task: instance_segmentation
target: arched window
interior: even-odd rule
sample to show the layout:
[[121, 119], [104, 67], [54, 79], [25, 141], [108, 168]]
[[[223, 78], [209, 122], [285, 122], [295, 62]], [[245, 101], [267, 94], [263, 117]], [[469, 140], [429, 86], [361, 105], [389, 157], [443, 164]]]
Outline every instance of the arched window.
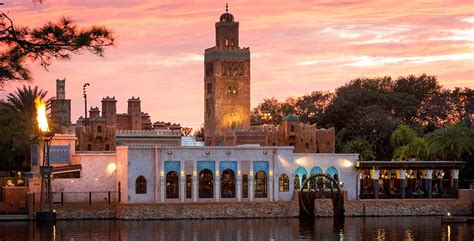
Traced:
[[255, 198], [266, 198], [267, 196], [267, 178], [266, 173], [262, 171], [258, 171], [255, 176]]
[[235, 198], [235, 174], [233, 170], [229, 169], [225, 169], [222, 173], [221, 182], [221, 197], [224, 198]]
[[213, 178], [213, 174], [211, 170], [207, 169], [203, 169], [199, 174], [199, 198], [213, 198], [213, 183], [214, 185]]
[[294, 186], [295, 190], [299, 190], [300, 188], [300, 180], [299, 175], [295, 175], [294, 182]]
[[286, 174], [282, 174], [279, 178], [279, 192], [288, 192], [289, 190], [289, 178]]
[[97, 126], [97, 133], [102, 133], [102, 126], [98, 125], [100, 126]]
[[146, 180], [143, 176], [139, 176], [136, 180], [135, 191], [136, 194], [146, 194], [146, 189], [147, 183], [146, 185]]
[[92, 146], [93, 145], [89, 144], [87, 146], [87, 151], [92, 151]]
[[229, 45], [229, 41], [226, 37], [225, 42], [225, 46], [228, 46]]
[[305, 143], [305, 148], [308, 149], [309, 149], [309, 143]]
[[295, 131], [295, 127], [296, 126], [292, 125], [290, 127], [290, 132], [294, 132]]
[[175, 199], [179, 198], [179, 177], [177, 173], [178, 172], [172, 171], [166, 175], [166, 198], [169, 199]]
[[106, 151], [110, 150], [110, 145], [108, 144], [105, 145], [105, 149]]

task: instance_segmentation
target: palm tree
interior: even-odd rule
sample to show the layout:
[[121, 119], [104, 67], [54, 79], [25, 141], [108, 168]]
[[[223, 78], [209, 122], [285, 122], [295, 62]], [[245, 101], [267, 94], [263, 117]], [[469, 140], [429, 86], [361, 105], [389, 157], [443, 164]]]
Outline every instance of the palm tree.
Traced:
[[445, 126], [441, 128], [434, 131], [427, 136], [429, 149], [431, 153], [437, 157], [452, 161], [459, 160], [462, 154], [465, 153], [471, 154], [474, 149], [474, 130], [470, 129], [458, 124], [459, 125], [453, 125]]
[[406, 145], [410, 143], [417, 135], [416, 133], [410, 126], [402, 124], [391, 134], [390, 140], [392, 144], [393, 145], [397, 146], [402, 145]]
[[371, 160], [375, 159], [375, 152], [370, 148], [369, 143], [365, 140], [361, 138], [355, 138], [344, 145], [342, 152], [345, 153], [359, 153], [359, 160]]
[[36, 116], [36, 109], [34, 101], [37, 97], [46, 98], [47, 91], [42, 90], [37, 87], [24, 86], [18, 89], [13, 93], [8, 94], [5, 100], [0, 100], [0, 154], [2, 158], [0, 165], [13, 166], [24, 165], [29, 161], [30, 149], [31, 144], [38, 140], [34, 138], [37, 128], [35, 114]]

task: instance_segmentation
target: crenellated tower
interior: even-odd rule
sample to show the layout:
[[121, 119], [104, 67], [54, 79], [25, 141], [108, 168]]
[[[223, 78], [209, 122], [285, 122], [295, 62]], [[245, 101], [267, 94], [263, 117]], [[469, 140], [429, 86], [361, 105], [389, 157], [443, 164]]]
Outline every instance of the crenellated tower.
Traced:
[[222, 145], [225, 131], [235, 129], [244, 130], [248, 130], [250, 126], [250, 52], [249, 48], [239, 48], [239, 23], [234, 20], [234, 16], [228, 12], [228, 7], [226, 4], [226, 12], [221, 15], [219, 21], [215, 23], [216, 33], [216, 42], [215, 46], [205, 50], [204, 67], [204, 121], [205, 145]]

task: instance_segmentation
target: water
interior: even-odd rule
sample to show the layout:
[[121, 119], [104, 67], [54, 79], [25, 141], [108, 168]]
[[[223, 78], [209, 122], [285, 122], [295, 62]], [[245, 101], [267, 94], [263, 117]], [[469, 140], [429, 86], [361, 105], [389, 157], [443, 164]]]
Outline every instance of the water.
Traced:
[[155, 240], [220, 240], [224, 241], [233, 240], [254, 240], [258, 241], [273, 240], [473, 240], [474, 225], [468, 224], [441, 224], [441, 217], [371, 217], [369, 218], [353, 218], [337, 219], [327, 218], [311, 220], [306, 220], [294, 218], [274, 219], [236, 219], [202, 220], [136, 221], [102, 220], [67, 221], [58, 221], [55, 226], [37, 226], [35, 222], [0, 222], [0, 240], [66, 240], [70, 241], [91, 240], [136, 240], [140, 241]]

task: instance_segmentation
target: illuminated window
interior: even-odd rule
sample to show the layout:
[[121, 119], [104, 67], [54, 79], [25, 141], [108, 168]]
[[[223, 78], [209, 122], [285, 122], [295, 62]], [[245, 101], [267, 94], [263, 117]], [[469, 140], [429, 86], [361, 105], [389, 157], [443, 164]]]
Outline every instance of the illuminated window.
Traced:
[[146, 194], [146, 189], [147, 183], [146, 185], [146, 180], [143, 176], [139, 176], [136, 180], [136, 184], [135, 186], [136, 190], [136, 194]]
[[279, 192], [288, 192], [289, 190], [289, 178], [286, 174], [282, 174], [279, 178]]
[[186, 175], [186, 198], [189, 199], [192, 197], [192, 176], [190, 175]]
[[199, 198], [213, 198], [213, 183], [214, 185], [213, 179], [213, 175], [212, 171], [208, 169], [203, 169], [199, 174]]
[[230, 169], [227, 169], [222, 172], [221, 183], [221, 197], [224, 198], [235, 198], [235, 175], [234, 171]]
[[231, 82], [230, 84], [229, 82], [228, 89], [228, 94], [237, 94], [238, 92], [238, 87], [237, 83], [233, 82]]
[[169, 199], [175, 199], [179, 198], [179, 177], [176, 171], [170, 171], [166, 176], [166, 198]]
[[266, 173], [262, 171], [258, 171], [255, 175], [255, 198], [266, 198], [267, 196], [267, 177]]

